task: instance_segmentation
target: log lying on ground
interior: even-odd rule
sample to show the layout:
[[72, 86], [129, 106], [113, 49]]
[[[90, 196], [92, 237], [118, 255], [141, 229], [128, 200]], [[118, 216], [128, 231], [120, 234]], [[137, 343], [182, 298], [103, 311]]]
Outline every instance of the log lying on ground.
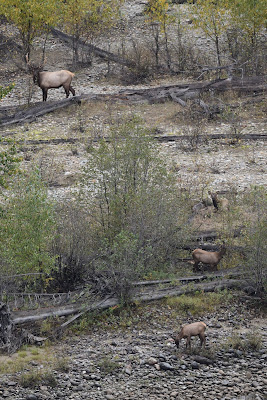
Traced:
[[[89, 311], [100, 310], [104, 310], [108, 308], [113, 307], [119, 304], [119, 301], [117, 297], [110, 297], [94, 303], [85, 308], [84, 304], [76, 305], [69, 305], [65, 307], [60, 307], [46, 310], [45, 313], [38, 309], [38, 314], [32, 314], [23, 312], [13, 312], [13, 323], [17, 325], [20, 324], [30, 323], [53, 317], [64, 317], [75, 314], [81, 315]], [[225, 279], [219, 281], [213, 282], [194, 284], [194, 286], [175, 287], [169, 288], [164, 288], [157, 290], [155, 288], [147, 293], [137, 294], [132, 298], [132, 301], [145, 302], [159, 300], [167, 297], [193, 293], [197, 290], [200, 290], [206, 292], [228, 288], [241, 288], [245, 285], [245, 281], [233, 279]]]
[[145, 102], [150, 104], [161, 103], [168, 101], [175, 101], [179, 103], [181, 99], [185, 106], [188, 100], [195, 99], [206, 114], [208, 105], [204, 104], [200, 104], [198, 100], [201, 93], [209, 91], [211, 89], [215, 91], [234, 90], [239, 90], [254, 93], [258, 91], [262, 92], [267, 89], [264, 77], [252, 77], [245, 80], [236, 78], [231, 81], [226, 79], [196, 83], [178, 85], [164, 86], [152, 88], [136, 90], [125, 90], [118, 93], [110, 94], [86, 94], [58, 101], [51, 102], [39, 103], [31, 107], [26, 110], [16, 111], [13, 115], [5, 116], [5, 112], [0, 107], [0, 126], [5, 126], [17, 123], [32, 122], [38, 117], [43, 115], [74, 104], [79, 104], [83, 101], [95, 101], [99, 100], [112, 101], [120, 101], [132, 103], [143, 103]]
[[8, 307], [5, 303], [0, 303], [0, 352], [4, 354], [11, 354], [18, 350], [23, 344], [33, 344], [38, 345], [44, 342], [47, 338], [35, 336], [24, 329], [17, 329], [12, 319], [11, 314]]

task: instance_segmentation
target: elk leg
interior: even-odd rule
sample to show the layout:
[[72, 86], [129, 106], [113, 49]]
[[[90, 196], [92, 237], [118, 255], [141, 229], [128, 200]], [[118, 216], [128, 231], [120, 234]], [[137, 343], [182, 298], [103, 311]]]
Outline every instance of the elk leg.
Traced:
[[48, 90], [43, 88], [42, 90], [43, 92], [43, 101], [46, 101], [47, 99], [47, 92]]
[[199, 336], [200, 342], [200, 344], [201, 348], [202, 347], [203, 343], [205, 347], [206, 340], [205, 335], [202, 333], [201, 333], [197, 336]]
[[73, 96], [75, 96], [75, 92], [74, 88], [70, 86], [69, 89], [71, 92]]
[[66, 87], [64, 87], [65, 92], [66, 94], [66, 98], [70, 97], [69, 96], [69, 89]]
[[192, 349], [191, 348], [191, 337], [190, 334], [187, 338], [186, 344], [186, 348]]
[[193, 266], [193, 271], [196, 272], [200, 271], [199, 266], [198, 268], [199, 262], [196, 261]]

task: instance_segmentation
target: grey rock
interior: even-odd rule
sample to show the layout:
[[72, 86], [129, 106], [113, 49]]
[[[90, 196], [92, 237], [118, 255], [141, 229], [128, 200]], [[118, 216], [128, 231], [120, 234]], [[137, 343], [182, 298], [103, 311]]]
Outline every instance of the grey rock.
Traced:
[[200, 366], [198, 365], [200, 364], [195, 361], [192, 361], [191, 363], [191, 367], [194, 369], [199, 369]]
[[152, 365], [156, 364], [158, 361], [156, 358], [152, 357], [151, 357], [147, 360], [147, 364]]
[[209, 365], [213, 364], [213, 360], [212, 360], [208, 358], [196, 355], [194, 358], [194, 362], [195, 361], [201, 364]]
[[166, 362], [160, 362], [159, 365], [161, 370], [174, 370], [174, 367], [170, 364]]
[[38, 397], [34, 394], [29, 394], [26, 396], [26, 400], [38, 400]]

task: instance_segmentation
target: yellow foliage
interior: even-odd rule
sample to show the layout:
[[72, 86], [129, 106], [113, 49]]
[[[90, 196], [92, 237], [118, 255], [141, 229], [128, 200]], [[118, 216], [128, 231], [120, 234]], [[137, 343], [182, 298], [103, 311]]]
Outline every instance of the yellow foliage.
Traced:
[[34, 38], [40, 33], [46, 30], [55, 23], [58, 13], [56, 12], [57, 4], [56, 0], [45, 0], [43, 3], [38, 0], [6, 0], [0, 3], [0, 14], [4, 14], [7, 20], [15, 24], [19, 30], [23, 40], [27, 38], [30, 44]]
[[168, 0], [149, 0], [145, 12], [147, 14], [148, 18], [147, 22], [155, 22], [160, 24], [161, 30], [164, 30], [165, 26], [169, 23], [174, 22], [174, 17], [168, 13], [169, 7], [169, 5]]
[[92, 35], [96, 34], [113, 25], [116, 20], [116, 18], [119, 14], [119, 7], [122, 0], [108, 0], [110, 1], [102, 0], [68, 0], [63, 3], [62, 12], [62, 19], [68, 32], [77, 37], [86, 33]]

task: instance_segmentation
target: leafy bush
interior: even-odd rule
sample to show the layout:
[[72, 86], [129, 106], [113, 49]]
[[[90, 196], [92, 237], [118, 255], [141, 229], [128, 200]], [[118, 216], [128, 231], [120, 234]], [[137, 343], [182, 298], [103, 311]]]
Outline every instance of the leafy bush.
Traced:
[[[98, 145], [89, 149], [87, 163], [83, 170], [75, 210], [79, 210], [72, 229], [64, 237], [64, 259], [69, 260], [68, 265], [74, 265], [73, 272], [78, 268], [78, 272], [87, 270], [87, 275], [96, 289], [105, 293], [116, 293], [123, 302], [130, 296], [131, 283], [151, 271], [169, 269], [176, 264], [177, 250], [186, 240], [187, 223], [189, 207], [185, 192], [181, 192], [177, 187], [175, 175], [171, 173], [159, 153], [159, 147], [142, 126], [142, 121], [135, 117], [111, 122], [109, 140], [101, 139]], [[72, 214], [62, 212], [61, 232], [68, 232], [67, 228]], [[63, 236], [56, 253], [59, 254]]]
[[40, 273], [49, 272], [54, 264], [54, 259], [50, 252], [50, 248], [53, 238], [55, 222], [52, 203], [48, 199], [47, 190], [40, 176], [38, 169], [34, 169], [29, 175], [25, 174], [18, 175], [10, 188], [10, 194], [6, 201], [4, 211], [1, 216], [0, 235], [1, 262], [6, 269], [8, 274], [22, 273], [26, 274], [31, 272], [36, 273]]

